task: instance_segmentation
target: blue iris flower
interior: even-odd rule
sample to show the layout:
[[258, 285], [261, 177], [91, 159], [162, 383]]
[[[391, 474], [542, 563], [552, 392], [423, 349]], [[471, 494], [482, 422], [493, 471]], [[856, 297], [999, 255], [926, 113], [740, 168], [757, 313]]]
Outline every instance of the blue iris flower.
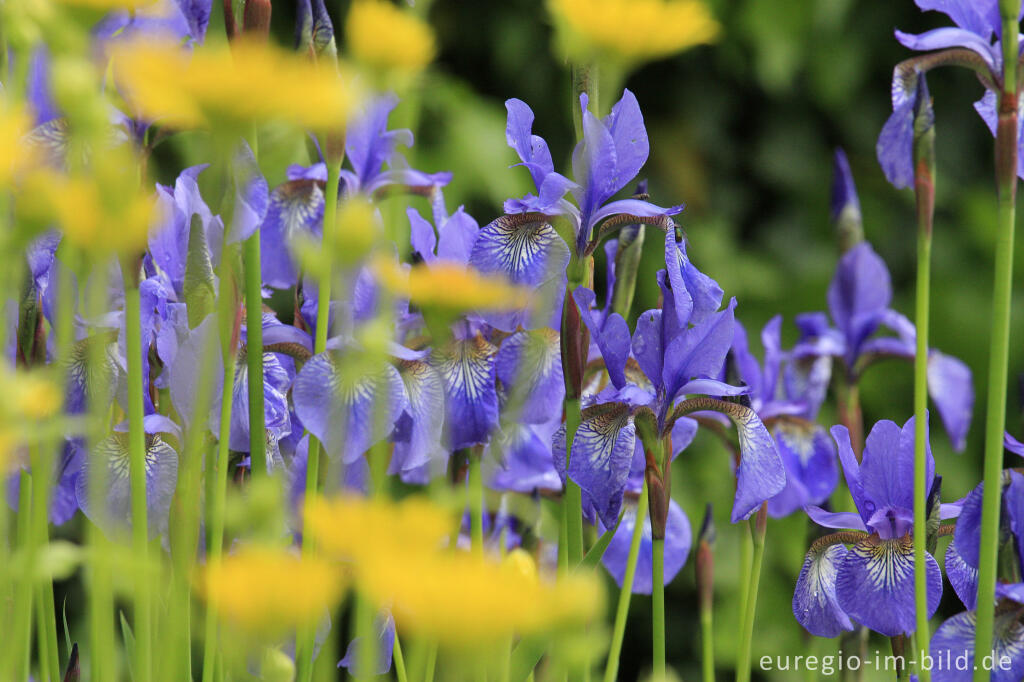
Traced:
[[[840, 544], [811, 549], [806, 558], [795, 588], [793, 610], [798, 621], [812, 634], [829, 638], [851, 628], [854, 621], [887, 636], [912, 633], [915, 628], [913, 518], [914, 421], [911, 417], [903, 427], [887, 420], [877, 422], [867, 437], [862, 460], [857, 463], [846, 427], [835, 425], [831, 431], [838, 447], [839, 457], [857, 512], [829, 512], [812, 505], [805, 508], [813, 521], [827, 528], [851, 529], [860, 533], [855, 543], [844, 537], [841, 542], [852, 544], [849, 549]], [[934, 558], [927, 553], [928, 615], [935, 613], [942, 593], [941, 573]], [[927, 443], [926, 488], [931, 489], [934, 477], [934, 461]], [[946, 518], [957, 515], [959, 508], [955, 505], [942, 505], [940, 516]]]
[[781, 316], [775, 316], [765, 326], [760, 334], [765, 357], [763, 367], [749, 351], [746, 331], [737, 320], [731, 351], [739, 377], [751, 389], [748, 395], [751, 407], [768, 427], [773, 436], [786, 470], [786, 487], [768, 501], [768, 513], [774, 517], [781, 518], [809, 504], [821, 504], [831, 495], [838, 481], [838, 469], [835, 447], [824, 428], [814, 422], [808, 404], [792, 397], [785, 386], [779, 386], [784, 355], [781, 349]]
[[[793, 397], [807, 402], [813, 417], [824, 399], [831, 376], [832, 357], [838, 359], [844, 364], [848, 382], [855, 384], [863, 371], [876, 360], [891, 357], [913, 360], [916, 352], [916, 329], [911, 321], [891, 308], [892, 292], [889, 270], [868, 242], [859, 242], [842, 255], [827, 294], [829, 316], [821, 312], [798, 315], [795, 321], [801, 333], [785, 371], [786, 391]], [[973, 409], [974, 395], [971, 370], [956, 358], [931, 349], [928, 356], [928, 389], [954, 448], [959, 451], [965, 447]], [[837, 189], [833, 199], [833, 215], [860, 209], [848, 164], [840, 163], [837, 155]], [[895, 336], [879, 334], [886, 329], [895, 332]]]

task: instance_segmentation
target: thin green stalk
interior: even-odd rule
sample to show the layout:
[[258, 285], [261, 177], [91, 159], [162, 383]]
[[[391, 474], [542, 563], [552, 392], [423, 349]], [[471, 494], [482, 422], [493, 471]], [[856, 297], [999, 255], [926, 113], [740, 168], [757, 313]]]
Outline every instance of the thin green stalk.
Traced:
[[438, 651], [438, 644], [435, 642], [431, 642], [429, 646], [424, 677], [423, 676], [424, 682], [433, 682], [434, 678]]
[[[934, 196], [934, 189], [929, 181], [924, 188], [925, 180], [921, 178], [918, 182], [919, 223], [917, 253], [916, 325], [917, 329], [914, 376], [915, 442], [914, 473], [914, 547], [916, 630], [923, 636], [917, 637], [922, 649], [916, 651], [917, 660], [922, 661], [928, 653], [930, 636], [927, 593], [926, 532], [926, 499], [928, 495], [926, 476], [927, 410], [927, 376], [929, 317], [930, 269], [932, 235], [931, 214], [932, 203], [927, 200], [927, 195]], [[930, 670], [920, 666], [919, 671], [920, 682], [930, 682]]]
[[[227, 482], [227, 472], [230, 451], [229, 447], [232, 404], [231, 396], [235, 375], [235, 353], [229, 351], [224, 356], [223, 397], [221, 403], [220, 425], [218, 439], [217, 456], [214, 469], [207, 474], [213, 478], [210, 517], [207, 522], [207, 565], [218, 563], [222, 555]], [[215, 608], [208, 606], [206, 613], [202, 681], [213, 682], [215, 673], [215, 664], [219, 658], [217, 651], [218, 627]]]
[[250, 458], [252, 476], [266, 475], [267, 471], [264, 390], [264, 380], [262, 328], [262, 311], [263, 307], [260, 242], [260, 230], [258, 229], [244, 242], [243, 251], [245, 278], [245, 303], [246, 307], [248, 400], [249, 404]]
[[[31, 556], [38, 557], [49, 542], [48, 527], [49, 523], [50, 477], [41, 473], [53, 470], [52, 454], [57, 445], [47, 437], [42, 445], [35, 445], [30, 448], [32, 472], [37, 472], [32, 479], [31, 525], [33, 536], [33, 549]], [[59, 655], [57, 650], [56, 619], [51, 579], [39, 580], [35, 586], [34, 592], [36, 603], [38, 645], [41, 676], [45, 679], [54, 679], [59, 673]]]
[[479, 552], [483, 552], [483, 523], [484, 489], [481, 467], [481, 455], [475, 449], [468, 454], [468, 478], [469, 500], [471, 531], [471, 546], [473, 550]]
[[635, 576], [641, 541], [646, 518], [648, 503], [648, 489], [645, 479], [642, 489], [640, 498], [637, 504], [634, 529], [631, 538], [630, 548], [625, 571], [617, 605], [612, 638], [604, 678], [605, 682], [613, 682], [617, 679], [620, 656]]
[[653, 678], [657, 680], [664, 679], [666, 670], [665, 649], [665, 613], [664, 590], [664, 538], [654, 538], [652, 542], [653, 546], [652, 579], [652, 660]]
[[763, 561], [767, 520], [767, 507], [763, 504], [756, 516], [756, 520], [751, 523], [753, 527], [753, 547], [754, 551], [746, 602], [746, 609], [740, 634], [739, 651], [737, 658], [736, 678], [737, 682], [749, 682], [751, 673], [751, 650], [759, 584], [761, 569]]
[[146, 447], [143, 423], [143, 385], [140, 294], [137, 281], [138, 274], [125, 267], [125, 308], [126, 348], [128, 367], [129, 468], [132, 523], [133, 552], [136, 560], [141, 562], [144, 569], [137, 571], [134, 598], [135, 669], [139, 680], [145, 681], [151, 679], [152, 673], [151, 649], [152, 639], [152, 610], [149, 586], [149, 558], [146, 492]]
[[[995, 266], [989, 363], [984, 464], [984, 475], [975, 644], [975, 661], [985, 656], [993, 649], [994, 597], [998, 559], [999, 523], [1001, 504], [1001, 477], [1007, 382], [1010, 311], [1012, 288], [1017, 177], [1017, 53], [1019, 29], [1018, 20], [1020, 0], [1001, 0], [1004, 93], [999, 96], [999, 111], [995, 146], [998, 199], [998, 229], [995, 247]], [[983, 682], [991, 674], [980, 666], [974, 673], [974, 682]]]
[[365, 596], [357, 593], [355, 597], [354, 622], [354, 630], [358, 641], [356, 664], [348, 669], [356, 680], [370, 680], [375, 676], [378, 654], [375, 610]]
[[[325, 193], [324, 215], [321, 247], [324, 253], [332, 254], [334, 250], [338, 195], [342, 158], [328, 163], [328, 174]], [[321, 273], [318, 288], [317, 320], [314, 343], [314, 353], [318, 354], [325, 351], [329, 328], [329, 306], [331, 295], [332, 272]], [[315, 637], [315, 627], [309, 626], [302, 629], [297, 637], [296, 648], [296, 659], [299, 682], [308, 682], [312, 679], [313, 667], [313, 653]], [[319, 487], [321, 446], [315, 439], [311, 438], [307, 460], [306, 481], [306, 492], [307, 496], [315, 494]], [[304, 535], [302, 550], [303, 556], [311, 556], [316, 550], [309, 536]]]
[[[32, 571], [27, 569], [21, 579], [22, 585], [15, 595], [15, 614], [17, 629], [16, 641], [22, 646], [15, 645], [14, 650], [20, 653], [20, 660], [16, 660], [16, 667], [19, 673], [16, 679], [28, 680], [30, 675], [32, 633]], [[31, 556], [31, 547], [33, 543], [31, 519], [32, 477], [28, 472], [22, 472], [19, 490], [19, 506], [17, 518], [17, 533], [18, 547]], [[30, 567], [32, 562], [25, 562]], [[19, 659], [17, 652], [14, 656]]]
[[50, 649], [50, 640], [46, 631], [49, 614], [47, 614], [45, 607], [45, 600], [43, 594], [43, 586], [40, 581], [33, 589], [33, 602], [35, 607], [36, 621], [36, 640], [38, 652], [38, 666], [40, 679], [44, 682], [56, 682], [56, 677], [54, 671], [56, 653]]
[[[565, 491], [565, 502], [567, 510], [566, 521], [567, 561], [569, 566], [576, 566], [583, 557], [582, 512], [582, 492], [579, 486], [573, 481], [567, 477]], [[573, 440], [581, 422], [580, 403], [578, 399], [567, 399], [564, 404], [566, 417], [566, 438], [567, 460], [566, 465], [568, 471], [568, 462]]]
[[750, 583], [751, 566], [753, 559], [754, 548], [753, 541], [749, 526], [745, 524], [741, 524], [737, 527], [740, 534], [739, 575], [737, 583], [739, 587], [739, 593], [737, 619], [737, 624], [742, 625], [745, 615]]
[[396, 627], [393, 650], [393, 655], [396, 674], [398, 682], [408, 682], [408, 677], [403, 653], [397, 629]]
[[710, 609], [702, 609], [700, 614], [701, 628], [702, 652], [702, 678], [703, 682], [714, 682], [715, 678], [714, 655], [713, 620], [713, 611]]

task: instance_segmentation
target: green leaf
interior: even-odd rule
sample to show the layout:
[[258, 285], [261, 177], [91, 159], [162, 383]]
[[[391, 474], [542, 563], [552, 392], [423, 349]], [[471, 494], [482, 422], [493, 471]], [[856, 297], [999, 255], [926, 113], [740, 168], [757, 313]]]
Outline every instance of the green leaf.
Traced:
[[135, 640], [131, 629], [124, 615], [123, 611], [119, 611], [119, 615], [126, 659], [129, 672], [129, 679], [135, 681], [134, 662]]

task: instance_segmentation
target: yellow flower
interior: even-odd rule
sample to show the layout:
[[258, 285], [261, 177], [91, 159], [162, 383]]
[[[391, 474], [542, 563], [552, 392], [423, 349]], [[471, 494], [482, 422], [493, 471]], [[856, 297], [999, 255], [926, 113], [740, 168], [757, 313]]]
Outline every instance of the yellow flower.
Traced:
[[[124, 189], [134, 184], [134, 178], [125, 178], [123, 171], [134, 166], [128, 155], [111, 151], [97, 157], [97, 163], [86, 171], [70, 175], [49, 169], [36, 171], [27, 177], [19, 193], [16, 208], [21, 217], [39, 224], [56, 223], [71, 244], [91, 252], [128, 254], [145, 248], [148, 233], [156, 215], [156, 205], [153, 196], [138, 189]], [[116, 159], [125, 160], [129, 165], [118, 168]]]
[[562, 39], [571, 55], [588, 59], [610, 52], [625, 61], [642, 61], [668, 56], [699, 44], [708, 43], [715, 39], [720, 28], [705, 5], [699, 0], [549, 0], [549, 8], [562, 32]]
[[0, 187], [4, 187], [18, 178], [21, 174], [41, 161], [38, 149], [29, 143], [27, 137], [31, 130], [31, 118], [23, 108], [9, 109], [0, 108]]
[[427, 502], [417, 499], [396, 504], [375, 500], [342, 499], [330, 502], [315, 500], [306, 507], [306, 530], [325, 551], [352, 562], [357, 588], [379, 607], [389, 606], [400, 626], [452, 646], [469, 646], [495, 643], [514, 634], [535, 635], [584, 624], [603, 612], [603, 591], [594, 575], [574, 576], [552, 583], [539, 578], [532, 561], [524, 552], [513, 552], [503, 562], [482, 554], [448, 550], [440, 544], [451, 529], [451, 516]]
[[105, 11], [121, 9], [128, 10], [135, 10], [155, 4], [158, 0], [57, 0], [57, 4], [86, 9], [101, 11]]
[[373, 262], [373, 269], [384, 287], [413, 303], [422, 307], [437, 307], [458, 312], [473, 310], [511, 310], [526, 307], [530, 302], [530, 294], [526, 288], [510, 284], [502, 277], [484, 275], [472, 268], [454, 263], [437, 261], [431, 264], [421, 263], [413, 266], [407, 271], [385, 258], [379, 258]]
[[113, 47], [114, 73], [130, 104], [144, 116], [173, 126], [192, 127], [211, 125], [232, 126], [276, 120], [314, 129], [343, 128], [356, 98], [351, 84], [339, 74], [333, 65], [319, 65], [269, 44], [240, 40], [231, 46], [203, 47], [190, 54], [173, 44], [148, 41], [135, 41]]
[[53, 416], [61, 407], [63, 400], [60, 390], [52, 381], [41, 377], [21, 374], [16, 380], [16, 408], [25, 418], [38, 420]]
[[289, 549], [254, 546], [243, 548], [206, 568], [200, 579], [199, 591], [221, 618], [252, 634], [274, 636], [317, 621], [327, 609], [333, 608], [341, 598], [343, 591], [343, 578], [337, 566], [323, 559], [301, 557]]
[[410, 73], [419, 72], [433, 60], [436, 51], [434, 37], [429, 26], [417, 17], [401, 10], [386, 0], [355, 0], [350, 8], [346, 23], [346, 37], [349, 50], [354, 58], [368, 66]]

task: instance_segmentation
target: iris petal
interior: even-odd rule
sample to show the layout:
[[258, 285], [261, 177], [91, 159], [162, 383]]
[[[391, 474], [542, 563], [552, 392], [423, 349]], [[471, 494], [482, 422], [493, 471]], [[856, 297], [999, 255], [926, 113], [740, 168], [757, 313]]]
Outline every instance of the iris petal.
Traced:
[[[686, 563], [692, 542], [690, 523], [684, 512], [674, 500], [670, 500], [664, 539], [664, 584], [668, 585]], [[628, 505], [623, 512], [621, 521], [602, 558], [602, 563], [621, 588], [624, 579], [632, 537], [636, 525], [637, 507], [635, 503]], [[632, 589], [633, 594], [651, 594], [653, 585], [652, 573], [653, 557], [652, 531], [649, 516], [645, 514]]]
[[829, 546], [820, 550], [812, 550], [807, 553], [796, 584], [792, 602], [793, 612], [798, 622], [811, 634], [822, 637], [836, 637], [844, 631], [854, 630], [848, 615], [839, 606], [836, 594], [836, 587], [838, 568], [845, 558], [848, 551], [842, 544]]
[[431, 362], [443, 379], [447, 397], [447, 413], [446, 420], [450, 447], [456, 449], [487, 442], [498, 420], [498, 399], [495, 387], [495, 359], [498, 349], [478, 335], [469, 339], [454, 341], [446, 347], [433, 351]]

